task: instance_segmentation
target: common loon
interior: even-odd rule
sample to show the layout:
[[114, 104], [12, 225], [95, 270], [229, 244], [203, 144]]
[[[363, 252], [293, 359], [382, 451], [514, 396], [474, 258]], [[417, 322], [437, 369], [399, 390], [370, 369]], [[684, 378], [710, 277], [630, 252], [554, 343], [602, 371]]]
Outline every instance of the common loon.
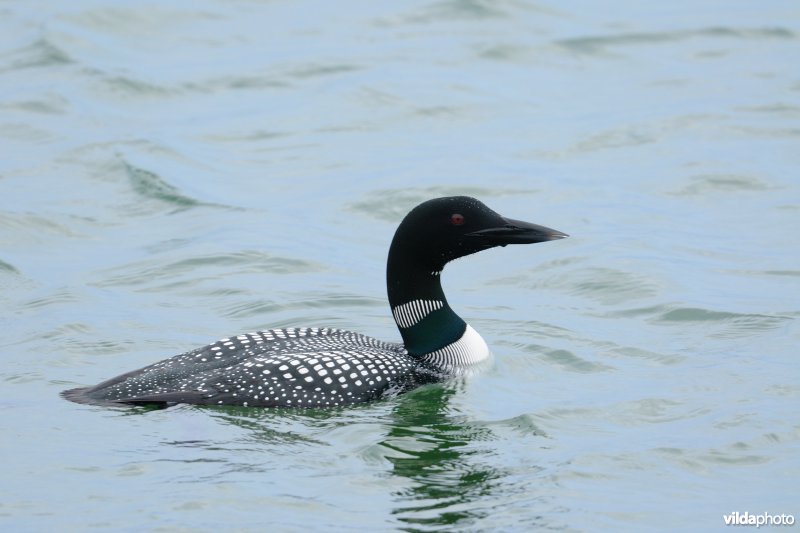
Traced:
[[354, 332], [330, 328], [295, 328], [264, 330], [223, 339], [209, 345], [118, 376], [92, 387], [78, 388], [62, 392], [63, 397], [74, 402], [100, 405], [149, 404], [164, 406], [178, 403], [193, 404], [277, 407], [331, 407], [364, 402], [410, 389], [420, 384], [462, 374], [489, 357], [489, 349], [481, 336], [449, 307], [441, 286], [440, 275], [445, 265], [454, 259], [497, 246], [543, 242], [567, 237], [564, 233], [542, 226], [503, 217], [473, 197], [455, 196], [429, 200], [417, 206], [403, 219], [392, 240], [387, 263], [387, 291], [392, 313], [403, 340], [402, 344], [385, 342]]

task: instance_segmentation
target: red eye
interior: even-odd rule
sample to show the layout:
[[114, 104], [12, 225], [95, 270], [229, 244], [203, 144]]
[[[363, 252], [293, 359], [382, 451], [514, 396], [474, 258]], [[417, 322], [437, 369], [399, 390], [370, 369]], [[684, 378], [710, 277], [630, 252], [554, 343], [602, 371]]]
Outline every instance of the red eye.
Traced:
[[452, 214], [450, 218], [451, 222], [454, 226], [458, 226], [463, 225], [465, 221], [465, 217], [461, 214], [455, 213], [456, 214]]

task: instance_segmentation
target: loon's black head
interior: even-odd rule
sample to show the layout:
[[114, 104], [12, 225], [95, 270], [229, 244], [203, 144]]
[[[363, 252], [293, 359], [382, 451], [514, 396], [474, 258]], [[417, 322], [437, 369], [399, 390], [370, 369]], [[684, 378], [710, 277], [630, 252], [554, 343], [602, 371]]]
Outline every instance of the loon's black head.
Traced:
[[463, 196], [453, 196], [429, 200], [415, 207], [403, 220], [397, 230], [392, 245], [393, 249], [402, 254], [404, 262], [412, 262], [432, 271], [441, 271], [445, 264], [454, 259], [494, 247], [512, 244], [525, 244], [543, 242], [568, 237], [564, 233], [539, 225], [503, 217], [475, 198]]

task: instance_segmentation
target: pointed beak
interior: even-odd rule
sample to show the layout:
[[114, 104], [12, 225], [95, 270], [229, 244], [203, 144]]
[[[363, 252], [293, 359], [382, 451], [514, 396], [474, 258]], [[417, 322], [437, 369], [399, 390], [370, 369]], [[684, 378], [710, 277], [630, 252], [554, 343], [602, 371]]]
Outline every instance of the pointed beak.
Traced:
[[502, 225], [473, 232], [465, 236], [474, 239], [479, 239], [492, 246], [504, 246], [508, 244], [524, 244], [544, 242], [569, 237], [564, 233], [547, 227], [513, 219], [502, 217]]

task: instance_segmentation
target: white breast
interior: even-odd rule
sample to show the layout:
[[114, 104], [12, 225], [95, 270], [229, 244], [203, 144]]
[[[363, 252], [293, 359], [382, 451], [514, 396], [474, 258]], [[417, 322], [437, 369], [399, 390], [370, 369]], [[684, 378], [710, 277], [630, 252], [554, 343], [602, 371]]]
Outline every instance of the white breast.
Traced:
[[442, 348], [424, 356], [423, 360], [449, 373], [461, 374], [475, 366], [488, 361], [490, 357], [490, 351], [485, 341], [471, 326], [467, 324], [465, 331], [460, 339]]

